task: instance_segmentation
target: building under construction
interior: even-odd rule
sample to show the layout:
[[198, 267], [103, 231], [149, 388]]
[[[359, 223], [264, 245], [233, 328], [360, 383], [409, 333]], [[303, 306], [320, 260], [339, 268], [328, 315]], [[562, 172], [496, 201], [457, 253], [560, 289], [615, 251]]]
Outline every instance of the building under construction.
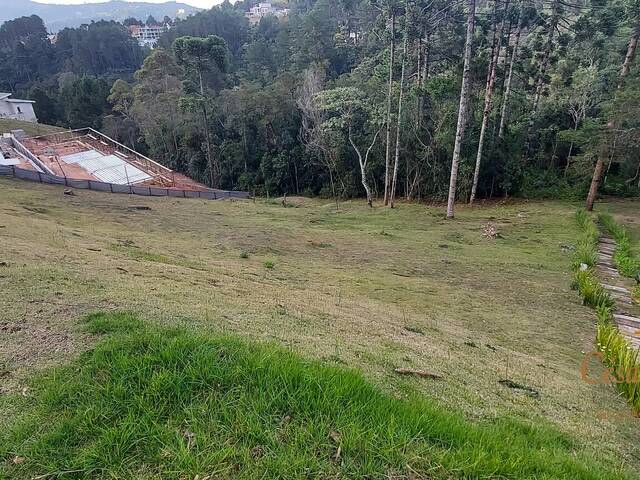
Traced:
[[239, 198], [247, 198], [248, 194], [241, 192], [230, 192], [211, 189], [182, 174], [176, 172], [92, 129], [87, 128], [33, 137], [26, 137], [15, 131], [4, 135], [0, 144], [0, 168], [5, 175], [9, 167], [16, 177], [37, 180], [47, 183], [63, 183], [68, 186], [120, 193], [131, 193], [144, 195], [198, 197], [215, 199], [232, 197]]

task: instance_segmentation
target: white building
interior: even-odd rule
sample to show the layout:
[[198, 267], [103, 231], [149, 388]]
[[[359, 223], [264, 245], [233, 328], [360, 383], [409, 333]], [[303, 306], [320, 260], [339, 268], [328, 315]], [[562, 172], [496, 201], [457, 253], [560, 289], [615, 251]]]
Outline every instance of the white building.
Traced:
[[0, 92], [0, 118], [9, 118], [37, 123], [37, 118], [35, 114], [33, 106], [36, 102], [28, 100], [23, 100], [10, 98], [12, 94]]
[[279, 18], [287, 16], [289, 12], [289, 9], [284, 9], [275, 7], [270, 3], [264, 2], [256, 5], [250, 8], [250, 9], [246, 14], [246, 16], [252, 24], [258, 23], [260, 19], [266, 16], [274, 16]]
[[143, 47], [147, 46], [153, 48], [155, 47], [161, 35], [169, 30], [168, 26], [164, 25], [145, 26], [133, 25], [129, 27], [133, 38], [137, 39], [139, 45]]

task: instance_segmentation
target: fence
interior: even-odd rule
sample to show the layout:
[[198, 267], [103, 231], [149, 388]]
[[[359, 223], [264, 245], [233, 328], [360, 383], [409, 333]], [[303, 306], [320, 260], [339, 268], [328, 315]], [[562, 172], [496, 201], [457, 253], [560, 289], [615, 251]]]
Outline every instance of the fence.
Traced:
[[159, 197], [192, 198], [201, 198], [211, 200], [236, 199], [248, 199], [250, 194], [246, 192], [215, 190], [181, 190], [151, 186], [133, 185], [124, 185], [107, 183], [94, 180], [82, 180], [66, 178], [50, 174], [8, 166], [0, 165], [0, 176], [8, 176], [24, 180], [33, 181], [46, 184], [66, 186], [72, 188], [93, 190], [102, 192], [128, 194]]

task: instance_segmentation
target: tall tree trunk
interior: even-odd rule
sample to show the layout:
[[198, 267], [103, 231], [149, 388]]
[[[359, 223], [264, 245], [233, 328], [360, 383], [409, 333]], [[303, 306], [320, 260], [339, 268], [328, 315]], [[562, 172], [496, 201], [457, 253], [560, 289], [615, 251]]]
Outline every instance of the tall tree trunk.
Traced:
[[[564, 177], [566, 177], [569, 169], [574, 147], [574, 141], [571, 141], [569, 150], [567, 156], [566, 163], [564, 171]], [[580, 119], [578, 117], [574, 122], [574, 132], [576, 132], [577, 131]]]
[[476, 4], [475, 0], [468, 0], [468, 12], [463, 74], [456, 134], [452, 162], [447, 211], [447, 219], [454, 219], [454, 207], [456, 194], [457, 178], [460, 160], [462, 142], [467, 119], [467, 115], [471, 86], [471, 63], [473, 40], [475, 21], [475, 12]]
[[357, 155], [361, 171], [361, 181], [366, 193], [368, 206], [372, 207], [373, 198], [372, 197], [371, 190], [366, 177], [366, 170], [370, 154], [376, 142], [382, 127], [377, 130], [373, 138], [372, 142], [367, 149], [365, 156], [363, 157], [359, 148], [353, 140], [351, 127], [349, 125], [348, 134], [348, 139]]
[[399, 95], [398, 98], [398, 112], [396, 126], [396, 135], [395, 154], [393, 170], [393, 175], [389, 203], [391, 208], [394, 208], [395, 199], [397, 187], [397, 178], [399, 165], [401, 130], [403, 107], [403, 94], [405, 77], [408, 42], [409, 32], [408, 33], [410, 23], [408, 17], [409, 13], [405, 12], [405, 26], [403, 50], [401, 75]]
[[553, 47], [553, 42], [559, 20], [559, 8], [558, 4], [560, 0], [554, 0], [552, 6], [552, 12], [550, 22], [550, 26], [547, 43], [545, 49], [538, 73], [536, 84], [536, 89], [532, 109], [530, 113], [526, 131], [524, 152], [523, 157], [526, 162], [529, 158], [534, 124], [538, 111], [540, 101], [544, 85], [544, 81], [549, 64]]
[[510, 62], [507, 80], [505, 88], [501, 110], [498, 137], [501, 141], [504, 137], [506, 121], [508, 114], [508, 108], [511, 91], [513, 77], [515, 65], [518, 57], [518, 50], [523, 27], [524, 15], [524, 2], [522, 2], [519, 17], [518, 25]]
[[210, 171], [210, 183], [213, 188], [218, 188], [217, 169], [212, 158], [212, 145], [209, 128], [208, 114], [206, 106], [206, 102], [204, 85], [202, 71], [198, 68], [199, 81], [202, 104], [202, 112], [206, 142], [207, 156], [207, 160]]
[[592, 179], [586, 203], [586, 207], [588, 211], [593, 211], [593, 208], [598, 191], [604, 167], [604, 161], [602, 155], [598, 155], [598, 157]]
[[[494, 21], [493, 32], [494, 38], [492, 48], [492, 54], [488, 70], [485, 93], [485, 97], [482, 121], [479, 141], [470, 200], [470, 204], [474, 203], [476, 197], [482, 158], [487, 127], [493, 103], [493, 93], [496, 80], [497, 68], [500, 55], [503, 31], [505, 23], [503, 19], [499, 34], [498, 32], [497, 17], [498, 11], [498, 1], [494, 1]], [[505, 13], [508, 8], [508, 0], [505, 5]]]
[[[419, 60], [417, 74], [417, 83], [419, 88], [418, 105], [418, 126], [422, 128], [424, 114], [425, 98], [424, 91], [429, 71], [429, 64], [430, 58], [429, 48], [430, 36], [426, 32], [426, 27], [425, 27], [419, 40]], [[426, 36], [426, 45], [422, 42]]]
[[[604, 167], [604, 162], [603, 155], [599, 153], [597, 160], [590, 187], [586, 203], [586, 207], [587, 211], [593, 211], [594, 205], [599, 189]], [[634, 58], [637, 50], [639, 28], [638, 30], [637, 26], [634, 32], [630, 39], [627, 52], [621, 72], [620, 79], [620, 84], [629, 73], [630, 65]], [[613, 121], [610, 121], [607, 126], [608, 131], [613, 128]]]
[[628, 75], [630, 69], [630, 65], [634, 58], [637, 47], [640, 34], [640, 30], [636, 30], [630, 39], [627, 52], [622, 68], [620, 77], [623, 79]]
[[391, 153], [391, 131], [392, 127], [391, 123], [392, 109], [393, 78], [395, 58], [395, 12], [391, 12], [391, 38], [390, 47], [389, 72], [387, 106], [386, 119], [386, 143], [385, 166], [384, 204], [385, 206], [389, 203], [390, 183]]

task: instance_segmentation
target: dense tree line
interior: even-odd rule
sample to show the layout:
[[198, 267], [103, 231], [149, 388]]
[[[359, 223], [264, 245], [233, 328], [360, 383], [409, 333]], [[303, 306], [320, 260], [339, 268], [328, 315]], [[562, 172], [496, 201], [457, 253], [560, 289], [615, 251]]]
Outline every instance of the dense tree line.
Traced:
[[0, 77], [0, 88], [31, 90], [42, 120], [67, 126], [96, 125], [171, 167], [212, 185], [274, 195], [283, 193], [378, 198], [391, 207], [398, 197], [449, 199], [451, 216], [454, 202], [509, 195], [584, 197], [590, 188], [616, 194], [637, 194], [640, 188], [638, 68], [635, 53], [640, 27], [639, 0], [467, 0], [458, 3], [441, 0], [301, 0], [288, 2], [289, 18], [266, 17], [252, 26], [243, 13], [255, 2], [226, 3], [175, 23], [153, 51], [142, 52], [119, 24], [101, 22], [61, 32], [55, 45], [46, 42], [46, 30], [35, 18], [14, 20], [30, 27], [8, 22], [0, 28], [0, 55], [16, 60], [0, 64], [11, 71]]
[[35, 100], [38, 117], [41, 122], [75, 128], [85, 126], [102, 127], [103, 119], [112, 112], [107, 98], [115, 78], [132, 78], [134, 73], [142, 64], [144, 53], [125, 27], [119, 23], [102, 21], [84, 25], [78, 28], [66, 28], [50, 39], [42, 20], [35, 15], [6, 22], [0, 27], [0, 91], [7, 91]]

